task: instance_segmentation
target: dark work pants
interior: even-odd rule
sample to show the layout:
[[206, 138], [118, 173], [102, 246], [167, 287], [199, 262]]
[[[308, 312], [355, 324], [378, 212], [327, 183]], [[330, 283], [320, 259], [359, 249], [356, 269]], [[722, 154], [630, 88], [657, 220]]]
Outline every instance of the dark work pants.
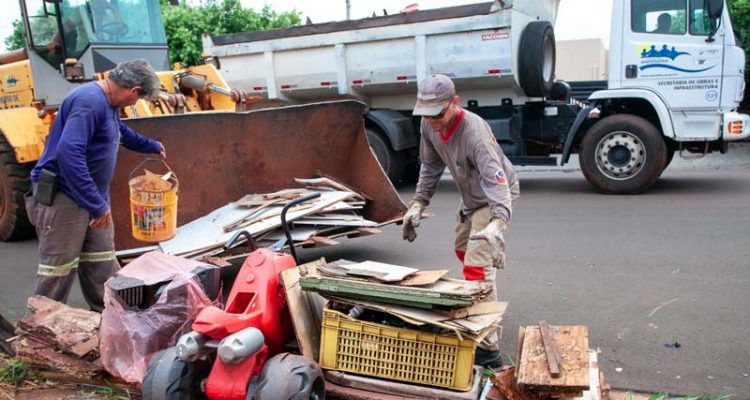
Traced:
[[89, 212], [81, 208], [69, 197], [61, 192], [57, 192], [53, 204], [49, 207], [38, 202], [28, 193], [26, 197], [26, 207], [30, 221], [34, 224], [39, 241], [39, 262], [33, 294], [44, 296], [57, 301], [66, 302], [77, 273], [84, 298], [92, 310], [102, 312], [103, 306], [104, 282], [119, 269], [114, 252], [114, 231], [111, 218], [108, 228], [93, 229], [89, 227], [90, 216]]

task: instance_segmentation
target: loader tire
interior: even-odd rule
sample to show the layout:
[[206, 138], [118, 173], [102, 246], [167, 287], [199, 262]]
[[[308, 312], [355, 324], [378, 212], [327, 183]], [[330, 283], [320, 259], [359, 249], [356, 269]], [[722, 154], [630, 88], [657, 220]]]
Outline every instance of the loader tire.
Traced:
[[21, 164], [16, 161], [15, 152], [0, 131], [0, 241], [10, 241], [26, 239], [34, 236], [34, 228], [28, 218], [24, 202], [24, 194], [28, 192], [31, 187], [30, 174], [34, 164], [30, 163]]
[[288, 353], [283, 353], [273, 357], [267, 361], [262, 370], [254, 390], [249, 390], [247, 399], [262, 400], [292, 399], [297, 400], [325, 400], [325, 382], [321, 368], [316, 363], [301, 356]]
[[396, 183], [400, 180], [404, 169], [404, 164], [402, 155], [392, 149], [388, 141], [379, 133], [367, 127], [366, 132], [368, 142], [377, 160], [391, 182]]
[[199, 372], [201, 369], [199, 364], [187, 363], [181, 360], [177, 355], [175, 347], [171, 347], [156, 354], [150, 362], [142, 383], [142, 394], [144, 400], [192, 400], [205, 399], [199, 388], [202, 377]]
[[579, 153], [580, 166], [584, 175], [590, 184], [603, 193], [612, 194], [635, 194], [643, 192], [655, 183], [665, 167], [667, 158], [667, 146], [658, 129], [650, 121], [635, 115], [619, 114], [606, 117], [594, 124], [583, 137]]
[[554, 84], [556, 56], [555, 38], [552, 24], [547, 21], [533, 21], [527, 25], [521, 36], [519, 47], [518, 68], [518, 76], [520, 84], [528, 97], [543, 97], [548, 96]]

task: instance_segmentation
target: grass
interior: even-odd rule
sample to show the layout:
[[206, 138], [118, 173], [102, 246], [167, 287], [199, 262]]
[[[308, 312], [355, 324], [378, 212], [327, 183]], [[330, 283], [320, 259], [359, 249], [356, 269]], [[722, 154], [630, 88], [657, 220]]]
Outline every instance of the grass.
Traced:
[[126, 390], [108, 387], [95, 386], [88, 390], [81, 390], [74, 399], [81, 400], [129, 400], [141, 398]]
[[652, 395], [648, 400], [729, 400], [731, 396], [727, 395], [717, 396], [698, 396], [676, 397], [670, 397], [666, 392], [663, 392]]
[[[711, 396], [689, 396], [671, 397], [665, 392], [661, 392], [650, 396], [648, 400], [731, 400], [731, 395]], [[631, 400], [635, 399], [635, 395], [633, 393], [629, 393], [625, 400]]]
[[1, 367], [0, 368], [0, 383], [8, 385], [17, 385], [23, 381], [28, 375], [28, 366], [23, 362], [16, 359], [4, 359]]

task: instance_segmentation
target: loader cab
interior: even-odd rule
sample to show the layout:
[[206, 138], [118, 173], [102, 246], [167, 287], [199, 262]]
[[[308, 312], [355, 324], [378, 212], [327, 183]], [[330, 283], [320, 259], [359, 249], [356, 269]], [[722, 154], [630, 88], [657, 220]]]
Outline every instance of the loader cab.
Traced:
[[59, 104], [63, 98], [75, 85], [94, 79], [95, 74], [110, 70], [120, 62], [137, 58], [145, 58], [156, 70], [165, 70], [169, 68], [166, 37], [161, 16], [159, 0], [20, 0], [26, 33], [27, 47], [35, 84], [35, 97], [49, 107]]

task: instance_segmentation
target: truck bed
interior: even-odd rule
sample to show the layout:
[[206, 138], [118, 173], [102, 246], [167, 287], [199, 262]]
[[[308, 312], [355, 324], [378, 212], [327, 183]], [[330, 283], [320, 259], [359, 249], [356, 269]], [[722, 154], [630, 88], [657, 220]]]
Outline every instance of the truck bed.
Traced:
[[291, 27], [290, 28], [212, 36], [215, 45], [224, 45], [294, 37], [373, 28], [438, 20], [450, 19], [489, 14], [494, 2], [474, 4], [397, 14], [357, 20], [341, 21]]

